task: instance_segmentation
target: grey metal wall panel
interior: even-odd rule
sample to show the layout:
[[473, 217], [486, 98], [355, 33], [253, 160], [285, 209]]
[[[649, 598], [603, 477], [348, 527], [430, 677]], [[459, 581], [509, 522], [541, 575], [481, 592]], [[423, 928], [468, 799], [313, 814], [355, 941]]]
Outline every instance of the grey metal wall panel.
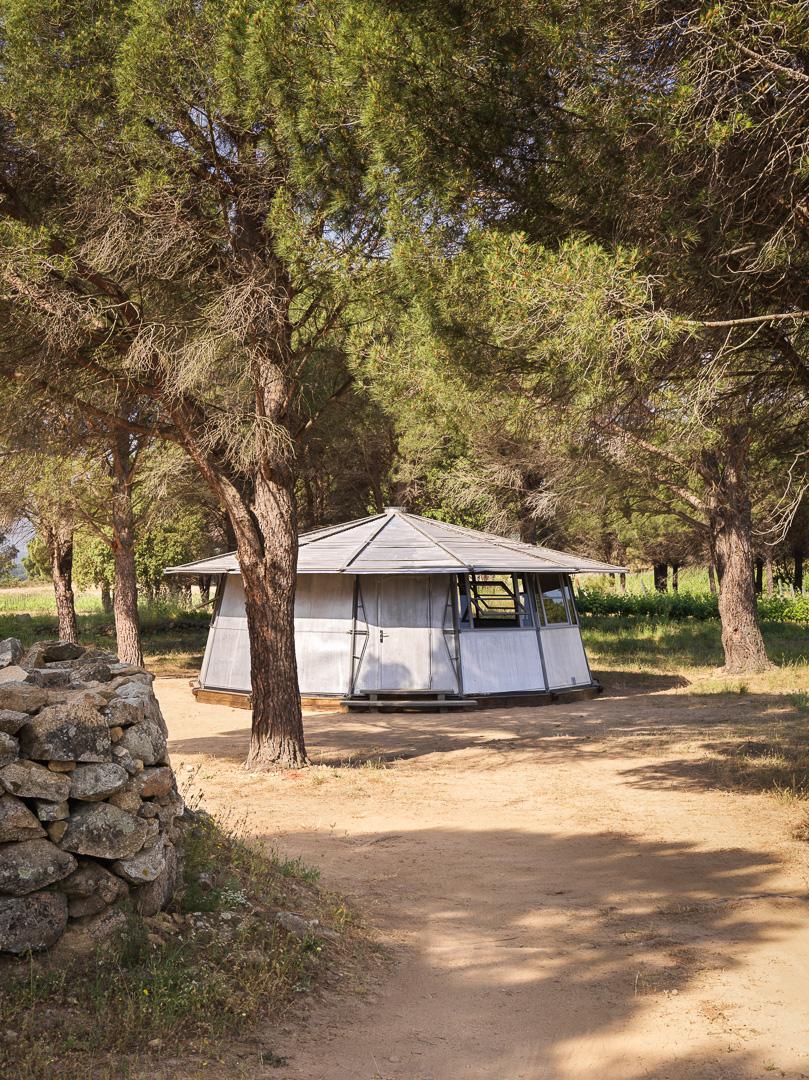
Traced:
[[297, 583], [295, 602], [295, 613], [296, 631], [330, 630], [337, 631], [350, 631], [352, 619], [353, 601], [353, 581], [349, 576], [324, 574], [302, 576]]
[[430, 578], [430, 639], [431, 673], [430, 690], [438, 692], [458, 693], [460, 689], [455, 668], [452, 661], [451, 652], [454, 648], [454, 633], [445, 633], [445, 614], [449, 625], [452, 626], [452, 613], [447, 604], [455, 580], [445, 575], [435, 575]]
[[233, 574], [225, 579], [217, 613], [209, 635], [209, 643], [206, 650], [207, 662], [202, 671], [200, 681], [202, 686], [213, 689], [224, 689], [250, 692], [250, 652], [246, 618], [244, 608], [244, 592], [241, 579]]
[[299, 687], [302, 694], [346, 694], [349, 688], [351, 639], [350, 632], [326, 632], [321, 633], [307, 632], [296, 633], [296, 653], [298, 669]]
[[591, 679], [578, 626], [566, 627], [546, 627], [540, 631], [549, 685], [550, 689], [587, 685]]
[[203, 685], [207, 688], [232, 690], [249, 692], [251, 687], [250, 672], [250, 652], [246, 624], [241, 628], [218, 626], [213, 629], [214, 638], [210, 657]]
[[345, 694], [349, 688], [352, 639], [351, 634], [353, 615], [353, 579], [347, 576], [327, 575], [312, 575], [298, 579], [295, 607], [296, 651], [300, 691], [304, 694]]
[[546, 689], [539, 652], [539, 646], [535, 629], [511, 629], [476, 630], [460, 633], [460, 640], [464, 690], [465, 694], [503, 693]]
[[224, 589], [217, 615], [217, 623], [226, 618], [236, 618], [244, 620], [246, 627], [245, 596], [243, 584], [241, 577], [237, 575], [228, 576], [224, 584]]

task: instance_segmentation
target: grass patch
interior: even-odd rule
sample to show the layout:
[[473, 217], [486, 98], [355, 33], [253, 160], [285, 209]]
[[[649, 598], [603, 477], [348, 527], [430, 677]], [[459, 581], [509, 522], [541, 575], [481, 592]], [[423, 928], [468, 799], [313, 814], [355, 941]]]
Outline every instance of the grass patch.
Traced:
[[[0, 616], [19, 614], [42, 615], [48, 616], [56, 614], [54, 590], [51, 585], [43, 585], [5, 587], [0, 589]], [[75, 603], [77, 614], [103, 614], [99, 592], [89, 591], [76, 594]]]
[[[197, 674], [201, 665], [211, 617], [211, 608], [188, 608], [175, 602], [161, 601], [151, 603], [141, 601], [139, 608], [146, 666], [157, 675]], [[0, 638], [17, 637], [26, 648], [39, 640], [57, 637], [58, 631], [53, 590], [45, 586], [34, 588], [16, 588], [0, 590]], [[77, 618], [81, 643], [105, 651], [114, 651], [116, 646], [114, 618], [103, 612], [98, 593], [79, 593], [76, 598]]]
[[[637, 618], [625, 616], [594, 616], [581, 617], [582, 634], [592, 667], [604, 671], [656, 675], [680, 675], [690, 681], [710, 679], [724, 661], [721, 639], [721, 628], [718, 621], [673, 622], [662, 618]], [[760, 689], [794, 691], [804, 682], [809, 689], [809, 630], [796, 623], [763, 623], [762, 630], [769, 656], [780, 670], [761, 676], [746, 677], [745, 682], [752, 693]], [[695, 684], [693, 692], [703, 692]]]
[[809, 733], [802, 731], [799, 737], [787, 732], [767, 732], [764, 738], [743, 740], [710, 747], [709, 770], [722, 786], [765, 792], [788, 799], [805, 799], [809, 794]]
[[[351, 942], [337, 934], [351, 924], [344, 904], [316, 889], [317, 873], [296, 859], [266, 854], [204, 814], [195, 813], [186, 833], [185, 887], [170, 911], [148, 919], [129, 913], [120, 932], [89, 956], [5, 961], [0, 978], [0, 1074], [20, 1080], [47, 1080], [58, 1075], [78, 1080], [110, 1080], [156, 1073], [161, 1051], [198, 1062], [220, 1056], [232, 1040], [252, 1032], [253, 1041], [269, 1038], [269, 1044], [260, 1047], [259, 1060], [270, 1066], [278, 1056], [271, 1026], [298, 996], [310, 992], [332, 967], [328, 960], [350, 961]], [[287, 910], [316, 921], [302, 934], [287, 931], [275, 921], [276, 912]]]
[[[723, 662], [720, 625], [715, 621], [677, 622], [661, 618], [634, 618], [619, 616], [582, 616], [582, 631], [592, 668], [607, 687], [648, 689], [654, 688], [722, 703], [743, 699], [719, 739], [714, 732], [703, 745], [705, 756], [695, 769], [695, 776], [729, 789], [763, 792], [791, 800], [809, 798], [809, 630], [794, 623], [763, 623], [762, 630], [769, 655], [777, 667], [762, 674], [728, 678], [716, 672]], [[809, 813], [804, 830], [809, 840]]]

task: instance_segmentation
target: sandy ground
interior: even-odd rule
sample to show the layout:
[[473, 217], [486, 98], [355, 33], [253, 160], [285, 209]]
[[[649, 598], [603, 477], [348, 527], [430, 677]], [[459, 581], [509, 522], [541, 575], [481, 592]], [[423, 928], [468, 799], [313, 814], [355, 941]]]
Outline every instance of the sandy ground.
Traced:
[[797, 807], [771, 797], [718, 790], [704, 770], [705, 749], [733, 723], [764, 732], [775, 710], [764, 698], [696, 698], [664, 692], [626, 693], [574, 705], [442, 715], [311, 715], [306, 719], [310, 753], [323, 767], [283, 776], [250, 776], [239, 769], [247, 746], [249, 713], [193, 702], [186, 681], [163, 679], [155, 684], [171, 731], [172, 760], [183, 777], [191, 765], [209, 808], [234, 812], [261, 841], [321, 868], [323, 883], [346, 894], [378, 931], [393, 960], [367, 995], [342, 994], [313, 1009], [303, 1032], [288, 1032], [275, 1047], [290, 1063], [270, 1073], [282, 1080], [731, 1080], [756, 1077], [809, 1077], [809, 846], [790, 838]]

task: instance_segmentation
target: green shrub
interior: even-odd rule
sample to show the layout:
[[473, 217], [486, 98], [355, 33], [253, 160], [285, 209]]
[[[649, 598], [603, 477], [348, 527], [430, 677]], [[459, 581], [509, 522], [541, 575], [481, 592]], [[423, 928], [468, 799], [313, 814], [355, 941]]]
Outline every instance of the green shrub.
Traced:
[[[592, 587], [580, 589], [577, 595], [577, 607], [582, 614], [600, 616], [624, 616], [646, 618], [652, 617], [680, 621], [691, 619], [701, 621], [718, 618], [718, 598], [716, 594], [672, 593], [651, 592], [644, 594], [614, 592]], [[799, 595], [792, 597], [758, 597], [759, 616], [762, 621], [781, 622], [791, 622], [809, 625], [809, 595]]]
[[641, 594], [609, 592], [601, 589], [587, 589], [578, 591], [577, 604], [580, 612], [590, 615], [610, 615], [665, 618], [677, 621], [688, 619], [704, 620], [718, 618], [717, 596], [709, 593], [701, 595], [686, 593], [653, 593]]

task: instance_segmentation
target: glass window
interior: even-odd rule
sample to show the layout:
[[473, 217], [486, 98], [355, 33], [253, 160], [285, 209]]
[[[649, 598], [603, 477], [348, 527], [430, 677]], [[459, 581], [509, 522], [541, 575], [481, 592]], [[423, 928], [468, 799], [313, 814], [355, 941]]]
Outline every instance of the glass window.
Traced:
[[513, 575], [515, 587], [515, 592], [520, 620], [521, 627], [532, 627], [534, 624], [531, 606], [529, 596], [529, 585], [527, 576], [520, 574]]
[[577, 621], [576, 610], [573, 592], [572, 578], [568, 575], [564, 575], [563, 580], [569, 616], [569, 621], [574, 625]]
[[546, 622], [548, 625], [559, 624], [565, 624], [569, 622], [562, 583], [561, 574], [539, 574], [537, 580]]
[[458, 610], [459, 626], [462, 628], [471, 628], [469, 597], [467, 587], [467, 582], [465, 576], [458, 575], [457, 579], [458, 599]]
[[530, 604], [527, 593], [527, 581], [524, 575], [500, 574], [471, 574], [466, 579], [458, 577], [459, 619], [461, 628], [469, 628], [471, 621], [473, 628], [512, 628], [531, 627], [533, 623]]

